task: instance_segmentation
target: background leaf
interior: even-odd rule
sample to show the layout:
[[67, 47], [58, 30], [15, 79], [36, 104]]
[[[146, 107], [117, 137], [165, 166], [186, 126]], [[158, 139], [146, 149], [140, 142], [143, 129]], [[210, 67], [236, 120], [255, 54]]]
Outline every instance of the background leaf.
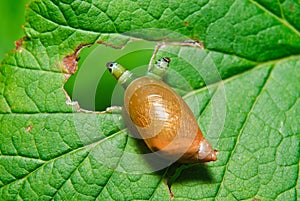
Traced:
[[[24, 39], [21, 46], [7, 56], [2, 62], [0, 72], [0, 200], [41, 200], [170, 200], [170, 193], [166, 182], [170, 185], [175, 200], [294, 200], [299, 199], [300, 111], [299, 97], [300, 91], [299, 53], [300, 51], [299, 22], [300, 4], [296, 1], [275, 2], [246, 0], [226, 1], [191, 1], [187, 3], [180, 1], [167, 2], [155, 1], [92, 1], [45, 0], [32, 2], [27, 9]], [[85, 44], [104, 43], [116, 46], [125, 45], [132, 36], [148, 40], [159, 40], [166, 39], [180, 41], [179, 35], [202, 41], [205, 46], [205, 50], [196, 47], [180, 46], [169, 46], [158, 51], [156, 56], [168, 55], [173, 60], [165, 80], [184, 97], [196, 116], [205, 136], [219, 152], [217, 162], [205, 164], [187, 165], [179, 167], [175, 164], [167, 168], [153, 172], [151, 164], [139, 157], [148, 152], [142, 141], [133, 138], [126, 130], [120, 114], [106, 114], [77, 112], [79, 107], [75, 103], [67, 104], [63, 86], [75, 67], [71, 65], [66, 66], [66, 61], [73, 62], [72, 57], [77, 48]], [[118, 33], [128, 32], [125, 36]], [[141, 170], [147, 171], [140, 175]], [[106, 62], [105, 58], [98, 58]]]
[[2, 20], [0, 20], [0, 26], [2, 27], [0, 31], [0, 59], [1, 61], [4, 57], [5, 53], [14, 48], [14, 42], [21, 38], [23, 34], [21, 27], [25, 20], [24, 14], [25, 12], [25, 4], [30, 2], [28, 1], [30, 0], [19, 0], [17, 6], [14, 2], [10, 1], [1, 1], [0, 4], [0, 16]]

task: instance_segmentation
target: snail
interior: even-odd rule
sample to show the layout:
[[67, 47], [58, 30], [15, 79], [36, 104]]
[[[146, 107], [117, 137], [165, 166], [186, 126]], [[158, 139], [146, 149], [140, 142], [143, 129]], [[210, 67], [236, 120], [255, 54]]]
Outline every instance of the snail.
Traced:
[[158, 60], [145, 76], [137, 77], [131, 72], [116, 62], [110, 62], [106, 64], [109, 71], [118, 81], [122, 85], [125, 90], [124, 97], [124, 105], [123, 109], [129, 118], [141, 137], [145, 142], [149, 149], [163, 158], [181, 163], [189, 163], [217, 161], [217, 151], [213, 149], [209, 142], [204, 138], [195, 118], [191, 110], [185, 102], [172, 88], [162, 81], [163, 76], [168, 67], [170, 60], [167, 56]]

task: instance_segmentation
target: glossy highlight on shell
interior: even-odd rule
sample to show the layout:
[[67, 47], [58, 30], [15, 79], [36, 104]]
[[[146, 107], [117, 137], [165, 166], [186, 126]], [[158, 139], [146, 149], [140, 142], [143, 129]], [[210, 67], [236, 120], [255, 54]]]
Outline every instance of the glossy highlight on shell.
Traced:
[[137, 78], [134, 75], [119, 64], [114, 62], [107, 63], [107, 67], [111, 73], [125, 89], [124, 100], [124, 109], [141, 137], [151, 151], [168, 160], [183, 163], [208, 162], [217, 160], [217, 153], [203, 136], [202, 133], [192, 112], [188, 106], [184, 101], [174, 90], [161, 80], [168, 67], [170, 59], [166, 57], [157, 61], [149, 72], [145, 76]]

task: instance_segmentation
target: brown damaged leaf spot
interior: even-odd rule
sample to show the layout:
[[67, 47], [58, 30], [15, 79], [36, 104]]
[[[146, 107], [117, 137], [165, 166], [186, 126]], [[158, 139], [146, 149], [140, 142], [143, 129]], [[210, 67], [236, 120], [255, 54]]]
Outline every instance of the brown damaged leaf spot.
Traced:
[[174, 194], [171, 188], [171, 185], [168, 184], [168, 180], [165, 181], [165, 182], [168, 188], [169, 193], [171, 201], [172, 200], [174, 199]]
[[170, 196], [170, 200], [173, 200], [174, 198], [174, 193], [171, 188], [172, 186], [172, 182], [170, 181], [171, 179], [171, 177], [166, 178], [164, 179], [164, 183], [166, 186], [168, 190]]
[[78, 46], [73, 54], [69, 55], [65, 57], [64, 56], [63, 63], [66, 68], [67, 73], [72, 74], [73, 74], [77, 71], [78, 65], [78, 55], [83, 47], [88, 47], [91, 45], [89, 44], [82, 44]]
[[75, 52], [74, 54], [67, 56], [63, 59], [63, 63], [66, 67], [68, 73], [73, 74], [76, 72], [77, 68], [77, 64], [78, 64], [77, 60], [77, 56]]
[[33, 126], [31, 125], [30, 125], [26, 128], [26, 132], [30, 132], [32, 130]]
[[174, 198], [174, 194], [171, 189], [169, 189], [170, 197], [171, 200], [175, 199]]
[[26, 39], [26, 36], [23, 37], [19, 39], [20, 40], [15, 41], [15, 48], [16, 46], [15, 50], [21, 52], [22, 51], [23, 41], [27, 40]]
[[107, 43], [102, 40], [99, 40], [95, 43], [102, 45], [103, 45], [114, 48], [115, 49], [121, 49], [125, 47], [126, 45], [126, 44], [118, 46], [114, 45], [110, 43]]

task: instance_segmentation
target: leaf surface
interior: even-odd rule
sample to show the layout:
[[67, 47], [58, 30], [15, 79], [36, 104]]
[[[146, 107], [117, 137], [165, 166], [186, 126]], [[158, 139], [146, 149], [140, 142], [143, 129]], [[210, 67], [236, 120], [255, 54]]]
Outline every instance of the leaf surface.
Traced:
[[[166, 182], [170, 185], [175, 200], [299, 200], [300, 114], [300, 41], [299, 22], [300, 6], [298, 1], [270, 2], [264, 0], [208, 1], [191, 1], [187, 3], [180, 1], [165, 2], [157, 1], [94, 1], [44, 0], [33, 1], [27, 9], [25, 29], [26, 37], [19, 48], [8, 55], [1, 63], [0, 74], [0, 200], [7, 200], [161, 200], [168, 200], [171, 196]], [[121, 114], [77, 113], [77, 105], [66, 104], [67, 99], [63, 89], [65, 81], [75, 69], [71, 64], [66, 67], [66, 56], [72, 56], [78, 47], [87, 44], [104, 43], [116, 46], [125, 45], [131, 36], [147, 40], [161, 40], [167, 38], [172, 41], [180, 42], [179, 35], [203, 42], [205, 49], [188, 46], [170, 46], [160, 49], [155, 57], [168, 56], [172, 59], [170, 70], [166, 76], [166, 82], [182, 95], [193, 111], [205, 136], [219, 152], [218, 161], [213, 163], [181, 166], [172, 165], [159, 171], [151, 171], [151, 165], [141, 157], [148, 152], [142, 141], [132, 138], [125, 129]]]

